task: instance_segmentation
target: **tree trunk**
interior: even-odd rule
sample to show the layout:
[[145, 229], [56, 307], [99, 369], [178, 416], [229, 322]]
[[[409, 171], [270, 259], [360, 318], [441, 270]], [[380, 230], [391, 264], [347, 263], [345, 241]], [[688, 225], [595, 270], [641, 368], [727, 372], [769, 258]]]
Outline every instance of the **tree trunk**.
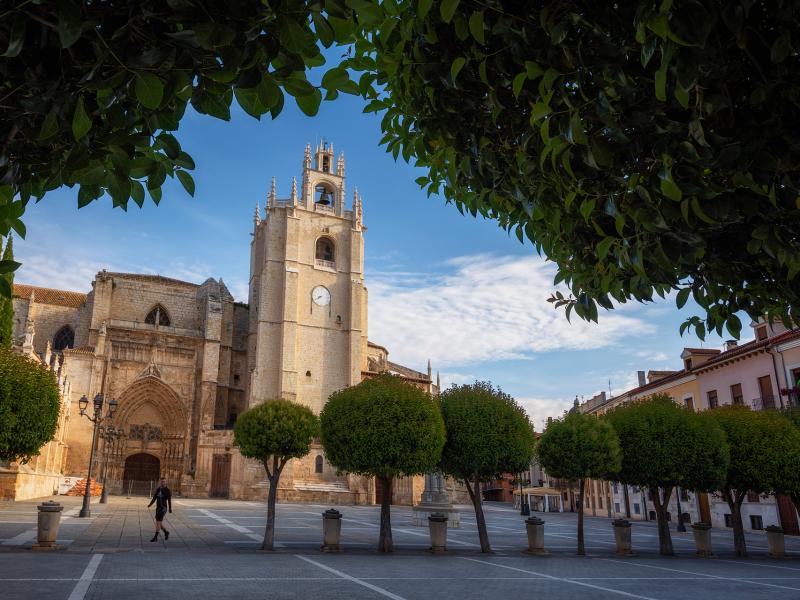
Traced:
[[474, 491], [472, 485], [469, 479], [463, 479], [475, 511], [480, 543], [482, 552], [487, 553], [491, 552], [485, 520], [481, 502], [479, 481], [476, 477], [475, 486]]
[[579, 484], [578, 518], [577, 535], [577, 555], [585, 556], [584, 531], [584, 503], [585, 483], [585, 479], [581, 477]]
[[270, 484], [267, 503], [268, 507], [264, 539], [262, 546], [262, 550], [273, 551], [274, 544], [275, 512], [278, 482], [280, 476], [280, 472], [276, 470], [272, 475], [268, 474], [268, 479]]
[[745, 494], [741, 494], [730, 489], [725, 491], [724, 495], [730, 509], [733, 522], [733, 531], [735, 555], [738, 557], [747, 557], [746, 543], [741, 515], [741, 507]]
[[626, 518], [629, 519], [631, 518], [630, 500], [629, 496], [628, 487], [627, 483], [623, 483], [624, 500], [625, 506]]
[[673, 487], [671, 486], [664, 488], [664, 496], [663, 501], [660, 495], [660, 488], [656, 486], [650, 486], [651, 497], [656, 511], [660, 550], [660, 555], [670, 556], [674, 555], [674, 553], [669, 526], [667, 519], [667, 508]]
[[390, 511], [392, 496], [392, 478], [387, 476], [377, 477], [382, 491], [380, 522], [379, 547], [379, 551], [388, 553], [393, 551], [393, 542], [392, 535]]

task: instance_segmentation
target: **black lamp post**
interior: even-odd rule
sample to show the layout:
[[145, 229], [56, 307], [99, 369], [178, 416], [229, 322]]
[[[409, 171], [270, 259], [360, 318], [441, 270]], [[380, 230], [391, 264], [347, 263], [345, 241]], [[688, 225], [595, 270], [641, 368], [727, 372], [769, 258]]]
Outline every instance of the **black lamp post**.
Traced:
[[682, 511], [680, 501], [680, 488], [676, 486], [676, 496], [678, 517], [677, 532], [685, 532], [686, 530], [685, 525], [682, 518]]
[[520, 514], [524, 516], [530, 515], [530, 508], [526, 498], [523, 494], [523, 486], [522, 473], [519, 474], [520, 498]]
[[108, 500], [107, 472], [110, 450], [113, 450], [114, 442], [126, 436], [123, 428], [115, 428], [112, 424], [105, 427], [101, 425], [98, 428], [98, 436], [104, 440], [103, 451], [104, 456], [103, 469], [103, 490], [101, 496], [100, 503], [106, 504]]
[[93, 433], [88, 472], [84, 494], [82, 509], [79, 514], [81, 518], [90, 516], [91, 477], [98, 434], [98, 425], [103, 421], [112, 418], [117, 406], [117, 401], [112, 399], [108, 403], [108, 410], [106, 416], [102, 415], [104, 402], [103, 394], [99, 393], [93, 398], [93, 410], [91, 415], [87, 411], [89, 400], [84, 394], [79, 401], [80, 414], [90, 420], [93, 424]]

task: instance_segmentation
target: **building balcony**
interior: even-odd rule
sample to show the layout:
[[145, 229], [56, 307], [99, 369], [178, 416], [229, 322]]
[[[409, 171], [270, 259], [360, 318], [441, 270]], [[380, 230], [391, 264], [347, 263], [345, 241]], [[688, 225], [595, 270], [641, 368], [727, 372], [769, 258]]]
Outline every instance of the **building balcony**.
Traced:
[[769, 410], [778, 408], [779, 404], [778, 400], [772, 395], [752, 399], [749, 404], [753, 410]]

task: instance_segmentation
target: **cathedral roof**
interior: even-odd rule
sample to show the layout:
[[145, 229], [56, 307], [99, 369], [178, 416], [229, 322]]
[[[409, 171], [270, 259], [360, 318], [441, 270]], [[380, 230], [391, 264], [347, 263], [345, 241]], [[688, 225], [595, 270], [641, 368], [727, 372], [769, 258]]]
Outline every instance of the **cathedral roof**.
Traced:
[[32, 294], [35, 294], [35, 301], [39, 303], [51, 305], [77, 308], [85, 303], [87, 295], [79, 292], [61, 290], [55, 289], [15, 283], [13, 296], [23, 299], [30, 299]]
[[199, 287], [199, 284], [189, 282], [159, 275], [115, 272], [105, 272], [105, 275], [115, 277], [133, 280], [161, 283], [178, 284], [195, 287]]

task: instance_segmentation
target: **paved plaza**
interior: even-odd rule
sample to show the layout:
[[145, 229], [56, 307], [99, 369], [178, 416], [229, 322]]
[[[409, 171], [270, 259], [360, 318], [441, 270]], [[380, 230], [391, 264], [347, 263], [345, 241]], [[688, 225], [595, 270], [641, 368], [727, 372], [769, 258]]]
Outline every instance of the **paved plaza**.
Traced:
[[575, 557], [576, 514], [544, 514], [547, 557], [528, 556], [522, 552], [527, 547], [523, 518], [507, 505], [488, 504], [486, 513], [494, 554], [480, 554], [475, 523], [470, 507], [464, 507], [461, 529], [448, 531], [448, 554], [430, 555], [427, 529], [413, 526], [409, 507], [392, 507], [396, 551], [391, 555], [376, 553], [379, 507], [342, 507], [342, 555], [321, 554], [321, 514], [328, 506], [279, 504], [275, 553], [258, 552], [265, 522], [265, 505], [257, 502], [177, 499], [166, 524], [171, 533], [169, 542], [150, 543], [154, 523], [145, 498], [111, 498], [108, 505], [93, 504], [90, 519], [77, 518], [81, 499], [60, 497], [65, 508], [59, 535], [59, 551], [43, 552], [30, 549], [35, 541], [36, 503], [32, 501], [0, 506], [0, 599], [9, 600], [37, 598], [80, 600], [84, 598], [237, 598], [358, 598], [428, 599], [436, 597], [473, 598], [638, 598], [661, 599], [800, 598], [800, 539], [786, 537], [789, 559], [769, 559], [764, 534], [748, 534], [749, 559], [733, 557], [730, 530], [713, 531], [714, 559], [695, 558], [691, 533], [672, 533], [677, 557], [658, 557], [657, 531], [652, 523], [633, 522], [633, 542], [637, 557], [621, 558], [614, 554], [613, 532], [609, 519], [586, 517], [587, 558]]

